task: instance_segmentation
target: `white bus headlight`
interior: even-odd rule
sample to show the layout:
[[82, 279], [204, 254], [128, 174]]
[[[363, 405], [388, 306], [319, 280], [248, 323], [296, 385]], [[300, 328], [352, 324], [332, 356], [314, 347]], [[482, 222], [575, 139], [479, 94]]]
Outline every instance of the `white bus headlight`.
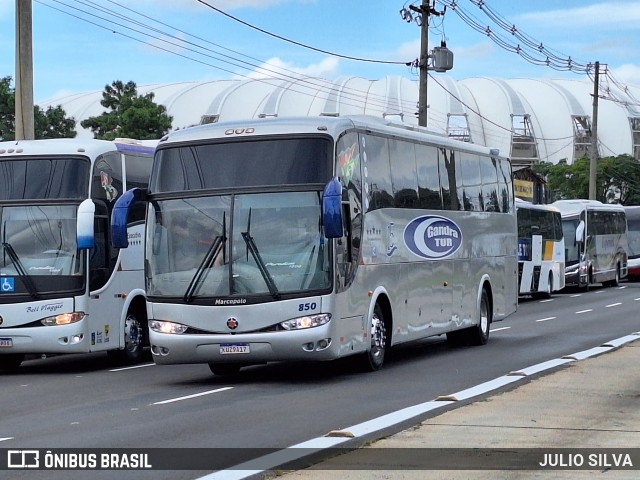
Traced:
[[169, 334], [182, 334], [189, 328], [185, 325], [179, 324], [174, 322], [153, 320], [148, 322], [149, 328], [155, 332]]
[[329, 322], [331, 318], [331, 314], [326, 313], [324, 314], [311, 315], [300, 317], [295, 318], [282, 322], [280, 325], [286, 330], [293, 330], [310, 328], [320, 326], [325, 324]]
[[81, 320], [85, 317], [85, 312], [73, 312], [69, 313], [60, 314], [48, 317], [41, 319], [41, 323], [45, 326], [65, 325], [75, 323]]

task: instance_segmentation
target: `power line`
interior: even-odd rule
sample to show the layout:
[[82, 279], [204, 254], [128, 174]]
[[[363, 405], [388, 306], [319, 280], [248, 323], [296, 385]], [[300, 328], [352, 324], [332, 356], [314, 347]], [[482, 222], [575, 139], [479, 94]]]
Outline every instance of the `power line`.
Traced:
[[229, 18], [250, 28], [278, 39], [301, 47], [332, 56], [355, 61], [359, 61], [373, 63], [390, 64], [410, 66], [411, 62], [388, 61], [362, 58], [345, 55], [321, 49], [296, 41], [290, 39], [263, 29], [249, 23], [229, 14], [218, 8], [202, 0], [197, 0], [198, 2], [219, 13]]

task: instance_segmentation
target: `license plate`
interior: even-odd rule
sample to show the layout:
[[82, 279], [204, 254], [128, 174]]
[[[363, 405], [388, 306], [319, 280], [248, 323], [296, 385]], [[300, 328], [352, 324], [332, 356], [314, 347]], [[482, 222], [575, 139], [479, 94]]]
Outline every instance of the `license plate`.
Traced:
[[0, 338], [0, 347], [11, 347], [13, 346], [11, 338]]
[[245, 354], [250, 353], [250, 349], [249, 344], [220, 344], [220, 354], [226, 355], [229, 354]]

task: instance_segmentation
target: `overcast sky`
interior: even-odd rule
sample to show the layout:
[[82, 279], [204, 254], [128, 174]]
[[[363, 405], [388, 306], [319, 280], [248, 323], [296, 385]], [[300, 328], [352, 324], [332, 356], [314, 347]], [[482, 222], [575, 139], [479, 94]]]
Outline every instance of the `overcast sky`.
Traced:
[[[133, 81], [140, 85], [272, 75], [289, 77], [299, 74], [335, 79], [345, 75], [376, 79], [392, 74], [417, 79], [417, 71], [404, 64], [419, 58], [420, 28], [416, 22], [408, 23], [400, 17], [400, 8], [422, 3], [381, 0], [33, 0], [34, 99], [37, 103], [69, 93], [100, 90], [115, 80]], [[541, 44], [560, 58], [571, 59], [582, 65], [597, 61], [607, 65], [617, 79], [628, 84], [640, 86], [640, 2], [636, 0], [599, 1], [585, 0], [550, 0], [543, 2], [512, 0], [484, 0], [484, 4], [505, 24], [514, 26], [518, 33]], [[433, 73], [459, 79], [480, 76], [508, 78], [529, 77], [557, 77], [586, 78], [582, 75], [536, 65], [507, 49], [518, 46], [520, 40], [504, 30], [478, 6], [479, 0], [456, 0], [457, 10], [447, 9], [444, 15], [430, 17], [430, 49], [444, 41], [454, 54], [454, 68], [447, 73]], [[0, 76], [15, 76], [15, 0], [1, 0], [0, 5]], [[501, 46], [463, 20], [462, 15], [482, 30], [488, 28], [504, 42]], [[441, 12], [452, 0], [437, 1], [434, 9]]]

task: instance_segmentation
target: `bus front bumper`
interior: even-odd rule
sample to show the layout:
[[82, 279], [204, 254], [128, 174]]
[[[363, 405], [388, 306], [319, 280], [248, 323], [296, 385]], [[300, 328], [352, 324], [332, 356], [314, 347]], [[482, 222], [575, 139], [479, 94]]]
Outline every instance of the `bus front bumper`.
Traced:
[[331, 338], [330, 322], [321, 326], [300, 330], [227, 335], [215, 334], [170, 334], [150, 331], [150, 342], [154, 361], [158, 364], [219, 363], [231, 363], [254, 364], [272, 361], [322, 361], [335, 359], [340, 356], [339, 339]]
[[24, 327], [4, 328], [0, 329], [0, 354], [27, 354], [82, 353], [89, 352], [91, 349], [87, 331], [86, 319], [72, 324], [65, 325], [34, 327]]

